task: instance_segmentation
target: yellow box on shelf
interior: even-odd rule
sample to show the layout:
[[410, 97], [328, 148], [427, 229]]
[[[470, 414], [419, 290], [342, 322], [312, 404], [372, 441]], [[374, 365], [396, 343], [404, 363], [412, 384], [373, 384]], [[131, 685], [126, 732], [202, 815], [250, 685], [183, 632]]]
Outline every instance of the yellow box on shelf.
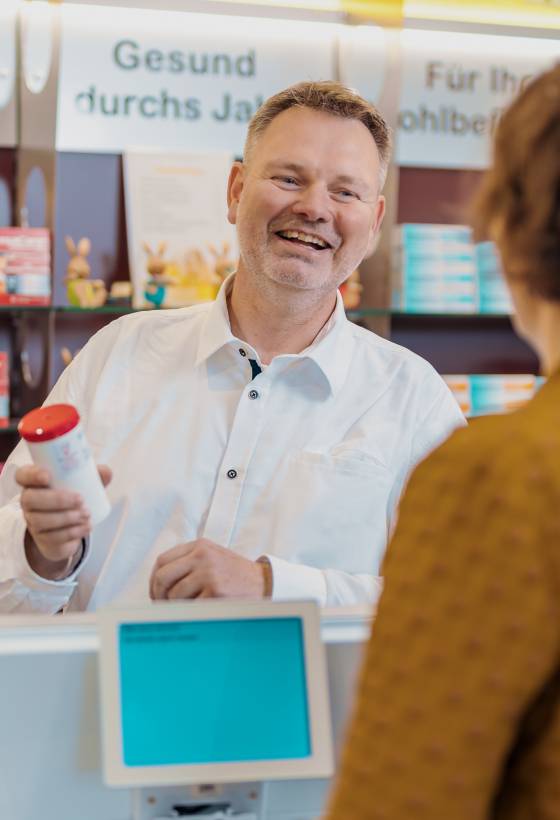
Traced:
[[443, 0], [404, 0], [404, 14], [405, 18], [477, 23], [492, 25], [523, 26], [542, 28], [558, 28], [560, 24], [560, 0], [475, 0], [454, 0], [448, 3]]
[[[404, 0], [243, 0], [246, 4], [250, 5], [299, 10], [313, 11], [321, 13], [341, 13], [365, 21], [369, 21], [384, 25], [399, 25], [403, 19], [403, 12]], [[238, 0], [225, 0], [225, 2], [238, 2]]]
[[374, 22], [383, 25], [399, 25], [402, 23], [405, 4], [403, 0], [340, 0], [341, 10], [350, 16]]

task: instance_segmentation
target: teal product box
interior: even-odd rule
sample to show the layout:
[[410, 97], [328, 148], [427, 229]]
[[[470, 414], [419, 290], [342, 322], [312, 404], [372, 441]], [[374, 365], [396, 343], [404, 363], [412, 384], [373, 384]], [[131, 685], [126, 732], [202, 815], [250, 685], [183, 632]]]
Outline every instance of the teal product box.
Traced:
[[403, 240], [441, 240], [459, 242], [472, 242], [472, 231], [468, 226], [427, 223], [403, 223], [395, 227], [395, 236]]
[[476, 281], [476, 269], [474, 265], [469, 262], [457, 262], [454, 260], [450, 261], [435, 259], [433, 260], [423, 260], [419, 262], [411, 260], [401, 265], [400, 272], [403, 279], [452, 279], [457, 277], [461, 277]]
[[452, 301], [434, 300], [412, 301], [403, 302], [400, 309], [406, 313], [417, 313], [421, 314], [425, 313], [446, 314], [450, 313], [461, 314], [465, 313], [472, 314], [476, 313], [477, 307], [475, 300], [461, 299], [455, 299]]

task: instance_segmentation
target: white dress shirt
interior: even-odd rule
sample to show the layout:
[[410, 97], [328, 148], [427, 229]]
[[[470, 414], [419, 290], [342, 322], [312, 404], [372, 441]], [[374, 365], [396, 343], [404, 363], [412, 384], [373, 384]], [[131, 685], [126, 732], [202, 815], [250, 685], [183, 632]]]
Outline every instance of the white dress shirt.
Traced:
[[113, 506], [110, 516], [93, 530], [85, 559], [71, 577], [54, 583], [37, 576], [27, 564], [23, 544], [25, 529], [13, 473], [30, 458], [24, 442], [9, 456], [0, 480], [0, 612], [55, 612], [68, 605], [70, 609], [94, 609], [111, 601], [128, 602], [149, 600], [148, 581], [157, 555], [177, 544], [204, 537], [251, 559], [267, 555], [273, 570], [273, 598], [313, 598], [323, 605], [347, 605], [375, 601], [381, 585], [377, 576], [403, 485], [411, 468], [464, 420], [450, 391], [431, 366], [417, 355], [347, 321], [340, 295], [329, 325], [308, 349], [297, 355], [279, 355], [252, 381], [250, 359], [260, 360], [255, 350], [232, 335], [226, 305], [226, 283], [215, 302], [182, 309], [138, 313], [120, 318], [97, 332], [63, 374], [46, 403], [67, 402], [77, 407], [97, 462], [110, 465], [114, 475], [108, 490]]

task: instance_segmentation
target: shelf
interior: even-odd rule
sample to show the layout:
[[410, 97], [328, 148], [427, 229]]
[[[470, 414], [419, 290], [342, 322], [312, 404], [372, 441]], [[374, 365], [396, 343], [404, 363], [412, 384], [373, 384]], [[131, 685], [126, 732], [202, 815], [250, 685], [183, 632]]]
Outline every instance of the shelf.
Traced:
[[442, 313], [430, 313], [391, 311], [390, 314], [393, 318], [398, 319], [442, 320], [473, 321], [494, 321], [498, 320], [503, 321], [511, 321], [511, 315], [504, 313], [458, 313], [454, 312]]
[[346, 311], [347, 317], [351, 320], [370, 317], [386, 317], [391, 316], [391, 310], [386, 308], [360, 308], [356, 309], [351, 309]]
[[52, 312], [64, 314], [69, 313], [92, 315], [109, 315], [114, 314], [118, 315], [133, 312], [140, 310], [127, 305], [107, 305], [96, 308], [84, 308], [68, 305], [0, 305], [0, 313], [9, 314], [25, 312], [28, 313], [47, 313]]
[[[385, 308], [372, 308], [365, 308], [351, 309], [347, 311], [348, 318], [352, 320], [371, 317], [392, 317], [397, 319], [424, 320], [439, 319], [465, 321], [471, 320], [482, 321], [511, 320], [511, 314], [495, 313], [431, 313], [407, 312]], [[157, 310], [153, 308], [136, 308], [129, 305], [106, 305], [95, 308], [85, 308], [69, 305], [31, 306], [0, 305], [0, 313], [29, 312], [45, 313], [51, 311], [58, 314], [95, 315], [120, 315], [149, 310]]]
[[52, 310], [57, 313], [64, 314], [102, 315], [121, 315], [139, 311], [144, 309], [138, 309], [128, 305], [105, 305], [101, 307], [93, 308], [85, 308], [69, 305], [63, 306], [59, 305], [57, 306], [52, 306]]
[[19, 418], [11, 418], [9, 422], [8, 426], [0, 427], [0, 435], [5, 434], [12, 434], [17, 432], [17, 428], [20, 420]]
[[456, 320], [460, 322], [471, 321], [499, 321], [511, 320], [511, 316], [507, 314], [473, 313], [458, 313], [454, 312], [444, 313], [431, 313], [409, 312], [379, 308], [366, 308], [362, 309], [348, 310], [347, 315], [350, 320], [371, 317], [391, 317], [398, 320], [403, 319], [410, 321], [421, 320], [419, 321], [440, 320]]
[[12, 314], [15, 313], [23, 312], [46, 313], [52, 310], [52, 305], [4, 305], [4, 304], [0, 306], [0, 313]]

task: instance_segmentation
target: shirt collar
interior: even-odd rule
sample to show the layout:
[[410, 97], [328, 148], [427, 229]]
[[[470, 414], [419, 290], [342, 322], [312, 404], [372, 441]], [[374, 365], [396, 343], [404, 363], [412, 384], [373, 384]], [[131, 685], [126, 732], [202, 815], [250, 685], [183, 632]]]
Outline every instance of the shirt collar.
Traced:
[[[231, 273], [224, 281], [215, 300], [210, 306], [204, 322], [198, 345], [196, 360], [196, 366], [201, 364], [223, 347], [240, 341], [232, 334], [227, 306], [227, 296], [233, 284], [235, 273]], [[250, 351], [250, 346], [243, 343], [247, 347]]]
[[338, 393], [343, 386], [347, 378], [353, 356], [354, 342], [351, 323], [346, 316], [341, 293], [337, 292], [336, 306], [330, 318], [311, 345], [299, 354], [299, 358], [306, 358], [314, 363], [327, 380], [330, 390], [334, 394]]
[[[285, 354], [277, 358], [297, 360], [308, 360], [318, 369], [326, 380], [331, 393], [336, 394], [342, 387], [346, 379], [351, 362], [354, 343], [351, 324], [346, 317], [341, 294], [337, 292], [335, 308], [329, 319], [309, 346], [298, 354]], [[248, 344], [234, 336], [231, 329], [227, 305], [227, 297], [232, 287], [235, 272], [224, 281], [215, 300], [208, 311], [199, 341], [196, 362], [197, 367], [225, 346], [243, 347], [250, 358], [258, 358], [256, 351]]]

